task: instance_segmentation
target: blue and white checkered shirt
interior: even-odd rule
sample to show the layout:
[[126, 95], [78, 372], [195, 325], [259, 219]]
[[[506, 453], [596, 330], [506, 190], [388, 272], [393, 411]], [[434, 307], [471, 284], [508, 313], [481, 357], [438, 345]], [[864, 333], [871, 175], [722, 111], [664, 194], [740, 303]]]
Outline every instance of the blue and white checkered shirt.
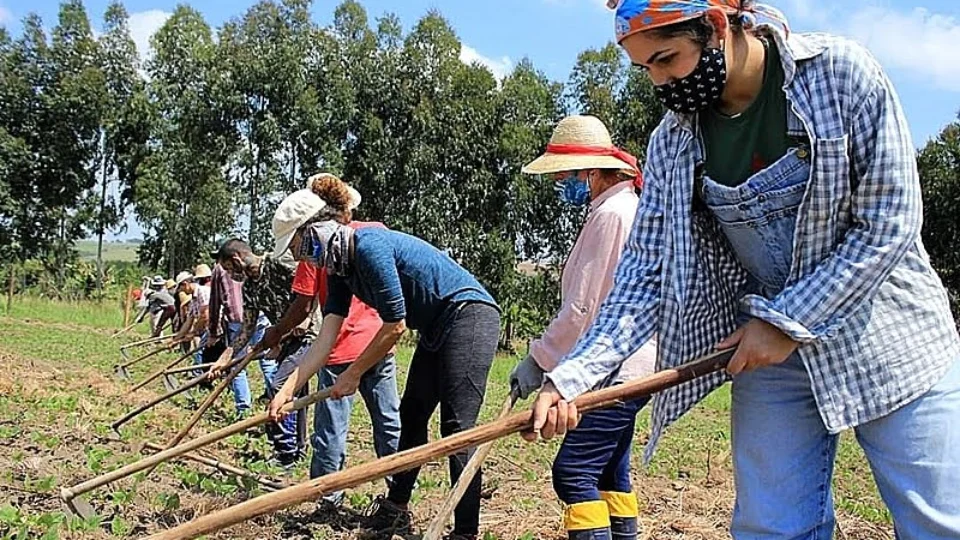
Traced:
[[[711, 215], [692, 209], [694, 173], [698, 153], [693, 130], [694, 117], [668, 113], [652, 137], [644, 173], [645, 185], [634, 227], [618, 268], [615, 285], [590, 330], [548, 377], [567, 400], [609, 381], [622, 362], [655, 334], [659, 334], [658, 370], [673, 367], [712, 351], [717, 343], [734, 331], [739, 312], [770, 322], [802, 345], [797, 349], [811, 377], [813, 392], [826, 429], [833, 434], [883, 416], [930, 390], [960, 354], [960, 345], [943, 285], [931, 267], [920, 238], [922, 203], [913, 144], [897, 95], [878, 63], [864, 48], [845, 39], [818, 34], [793, 34], [787, 39], [767, 25], [761, 29], [777, 41], [784, 66], [789, 134], [809, 137], [812, 151], [812, 171], [797, 220], [791, 271], [783, 291], [771, 299], [742, 293], [746, 275]], [[725, 381], [726, 374], [718, 373], [660, 393], [654, 400], [652, 432], [646, 456], [648, 460], [664, 428]]]

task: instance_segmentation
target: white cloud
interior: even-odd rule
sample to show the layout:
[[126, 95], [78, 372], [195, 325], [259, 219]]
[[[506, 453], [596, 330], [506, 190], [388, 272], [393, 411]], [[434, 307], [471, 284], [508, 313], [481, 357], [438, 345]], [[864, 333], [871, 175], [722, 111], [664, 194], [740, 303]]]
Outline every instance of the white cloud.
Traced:
[[0, 25], [9, 23], [13, 21], [13, 16], [11, 12], [2, 5], [0, 5]]
[[871, 6], [855, 12], [847, 23], [845, 33], [865, 44], [884, 66], [914, 73], [929, 80], [941, 88], [953, 91], [960, 91], [960, 64], [957, 60], [955, 49], [960, 40], [960, 22], [952, 17], [929, 12], [923, 8], [916, 8], [908, 13], [899, 12], [889, 8]]
[[479, 63], [490, 70], [497, 80], [501, 80], [509, 74], [513, 68], [513, 62], [509, 57], [504, 56], [499, 59], [495, 59], [487, 57], [481, 54], [475, 49], [467, 45], [461, 45], [460, 60], [467, 64]]
[[152, 51], [150, 47], [150, 39], [163, 25], [171, 15], [171, 13], [156, 9], [146, 11], [133, 13], [129, 17], [129, 25], [131, 37], [136, 45], [138, 53], [142, 61], [145, 61], [152, 56]]

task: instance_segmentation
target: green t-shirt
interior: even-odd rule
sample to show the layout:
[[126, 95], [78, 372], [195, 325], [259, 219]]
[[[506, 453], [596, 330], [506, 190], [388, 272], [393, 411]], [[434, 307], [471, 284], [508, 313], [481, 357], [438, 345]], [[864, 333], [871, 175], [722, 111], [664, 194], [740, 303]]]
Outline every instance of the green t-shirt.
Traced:
[[749, 177], [767, 167], [786, 154], [792, 142], [787, 134], [787, 103], [784, 89], [784, 73], [777, 47], [771, 40], [767, 40], [764, 79], [760, 93], [744, 112], [734, 116], [727, 116], [713, 109], [700, 114], [700, 126], [706, 151], [705, 172], [715, 182], [729, 186], [737, 186], [746, 181]]

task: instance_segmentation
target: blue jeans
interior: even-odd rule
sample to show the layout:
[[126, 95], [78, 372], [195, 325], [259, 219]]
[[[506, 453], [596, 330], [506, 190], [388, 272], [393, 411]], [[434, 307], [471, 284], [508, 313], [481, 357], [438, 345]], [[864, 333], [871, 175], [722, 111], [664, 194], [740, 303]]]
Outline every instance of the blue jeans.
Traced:
[[[823, 425], [811, 388], [809, 375], [796, 353], [783, 363], [736, 376], [733, 382], [732, 431], [733, 462], [737, 497], [730, 531], [735, 539], [831, 539], [836, 523], [831, 485], [838, 436], [829, 434]], [[939, 383], [925, 395], [893, 413], [855, 428], [856, 437], [867, 457], [881, 495], [893, 517], [897, 539], [960, 539], [960, 421], [960, 362], [956, 363]]]
[[[250, 338], [246, 347], [240, 351], [235, 351], [234, 358], [238, 358], [251, 348], [255, 346], [262, 340], [266, 330], [271, 324], [268, 318], [262, 313], [260, 313], [253, 333]], [[277, 364], [276, 360], [266, 358], [262, 353], [257, 359], [263, 375], [265, 387], [264, 393], [269, 395], [272, 382], [277, 370]], [[238, 337], [242, 329], [242, 323], [229, 323], [228, 327], [229, 333], [227, 341], [232, 342]]]
[[553, 463], [552, 475], [554, 488], [559, 498], [567, 505], [601, 500], [600, 491], [626, 493], [632, 492], [630, 475], [631, 451], [637, 414], [650, 399], [643, 398], [619, 404], [614, 407], [584, 414], [576, 429], [567, 434]]
[[[203, 364], [203, 350], [206, 345], [208, 337], [208, 333], [209, 332], [205, 331], [200, 334], [199, 339], [198, 347], [197, 351], [193, 354], [194, 360], [194, 365], [197, 366]], [[191, 374], [196, 377], [204, 373], [198, 370], [199, 371], [191, 371]]]
[[[733, 379], [731, 425], [736, 500], [730, 529], [734, 539], [832, 539], [835, 521], [831, 483], [838, 437], [825, 430], [807, 369], [796, 352], [783, 363], [736, 375]], [[881, 495], [893, 517], [897, 537], [906, 540], [960, 538], [960, 416], [960, 362], [956, 363], [938, 384], [926, 394], [894, 412], [856, 427], [854, 432], [867, 457]], [[744, 268], [749, 272], [760, 294], [770, 297], [780, 293], [789, 275], [796, 215], [809, 174], [809, 165], [794, 151], [736, 188], [720, 186], [704, 178], [703, 200], [715, 215]]]
[[[252, 399], [247, 376], [245, 368], [232, 380], [230, 385], [234, 398], [236, 408], [238, 412], [244, 412], [250, 410], [252, 406]], [[227, 330], [226, 343], [233, 343], [240, 335], [242, 328], [242, 323], [227, 323]], [[235, 351], [233, 358], [237, 358], [241, 356], [242, 351]]]
[[[378, 458], [396, 453], [400, 436], [399, 400], [396, 382], [396, 359], [392, 354], [387, 356], [362, 376], [358, 391], [366, 405], [372, 421], [374, 448]], [[310, 477], [315, 478], [341, 470], [345, 464], [347, 438], [354, 395], [340, 400], [324, 400], [315, 405], [314, 432], [311, 441], [313, 448], [310, 471]], [[324, 367], [318, 374], [319, 389], [333, 386], [338, 376], [348, 368], [349, 364]], [[335, 493], [325, 498], [338, 503], [342, 498], [342, 493]]]

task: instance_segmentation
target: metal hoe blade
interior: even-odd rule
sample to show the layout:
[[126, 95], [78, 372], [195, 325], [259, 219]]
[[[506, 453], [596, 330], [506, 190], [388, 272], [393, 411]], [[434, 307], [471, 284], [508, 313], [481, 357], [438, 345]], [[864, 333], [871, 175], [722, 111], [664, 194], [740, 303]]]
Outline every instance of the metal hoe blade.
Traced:
[[116, 365], [115, 368], [116, 375], [121, 378], [125, 380], [130, 380], [131, 376], [126, 367], [122, 365]]
[[168, 392], [175, 391], [179, 386], [176, 380], [173, 376], [169, 375], [164, 375], [163, 380], [165, 388]]
[[92, 506], [80, 496], [68, 499], [62, 499], [64, 512], [69, 514], [86, 520], [96, 516], [96, 512]]

